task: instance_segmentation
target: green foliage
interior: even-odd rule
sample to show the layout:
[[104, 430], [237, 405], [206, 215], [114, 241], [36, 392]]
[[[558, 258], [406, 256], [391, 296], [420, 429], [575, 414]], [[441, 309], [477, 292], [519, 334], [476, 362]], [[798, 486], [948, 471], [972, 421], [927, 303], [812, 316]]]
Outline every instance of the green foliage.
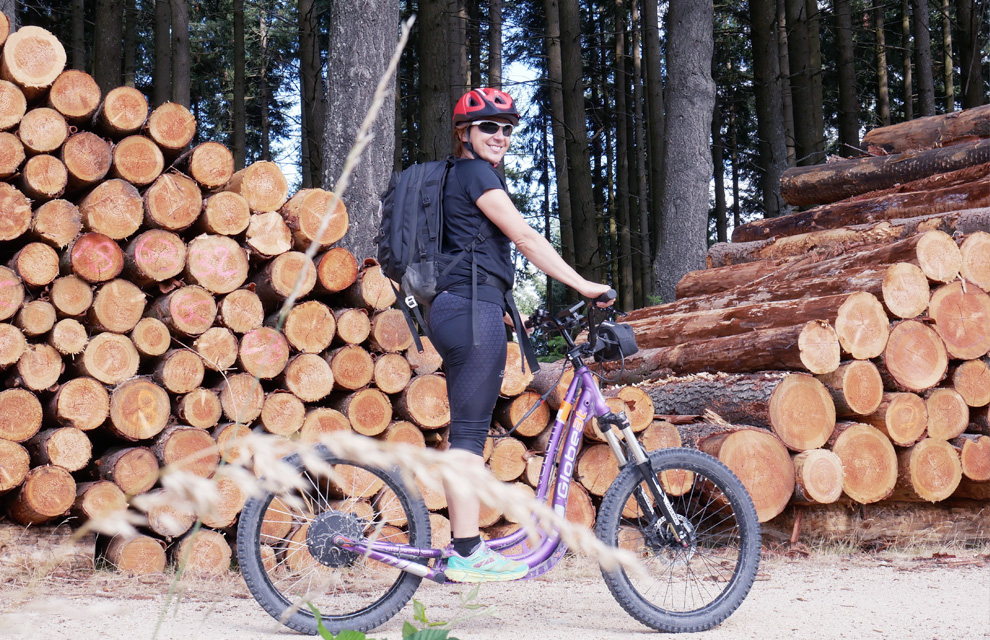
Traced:
[[[402, 636], [403, 640], [459, 640], [455, 637], [450, 635], [449, 627], [458, 622], [489, 613], [491, 609], [475, 602], [480, 590], [480, 584], [476, 584], [468, 593], [459, 593], [460, 607], [470, 613], [448, 622], [431, 620], [427, 617], [425, 606], [418, 600], [413, 600], [414, 623], [407, 620], [403, 625]], [[318, 621], [318, 634], [325, 640], [371, 640], [363, 632], [344, 630], [334, 636], [323, 624], [320, 612], [311, 602], [306, 604]]]

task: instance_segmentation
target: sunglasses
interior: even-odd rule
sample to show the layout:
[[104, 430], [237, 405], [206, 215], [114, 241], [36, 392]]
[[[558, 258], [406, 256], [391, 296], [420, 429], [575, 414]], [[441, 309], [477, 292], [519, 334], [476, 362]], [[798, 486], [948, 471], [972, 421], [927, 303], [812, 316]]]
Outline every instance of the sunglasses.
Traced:
[[501, 129], [503, 135], [507, 137], [511, 136], [514, 127], [510, 124], [501, 123], [493, 121], [476, 121], [471, 124], [477, 125], [479, 130], [486, 135], [494, 135]]

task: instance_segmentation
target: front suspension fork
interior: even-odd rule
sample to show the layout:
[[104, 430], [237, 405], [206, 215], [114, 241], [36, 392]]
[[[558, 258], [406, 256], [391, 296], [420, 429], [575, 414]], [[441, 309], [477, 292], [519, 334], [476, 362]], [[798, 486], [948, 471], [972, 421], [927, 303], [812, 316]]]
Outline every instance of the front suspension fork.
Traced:
[[[611, 412], [598, 418], [598, 426], [619, 463], [620, 467], [624, 467], [631, 460], [653, 498], [652, 504], [644, 492], [641, 484], [637, 485], [634, 496], [642, 512], [647, 516], [651, 523], [655, 523], [658, 518], [654, 505], [658, 506], [665, 525], [670, 531], [678, 543], [686, 547], [689, 543], [687, 530], [676, 514], [667, 494], [662, 488], [643, 447], [635, 437], [628, 419], [623, 412], [617, 413]], [[622, 443], [611, 428], [612, 424], [616, 426], [622, 437]]]

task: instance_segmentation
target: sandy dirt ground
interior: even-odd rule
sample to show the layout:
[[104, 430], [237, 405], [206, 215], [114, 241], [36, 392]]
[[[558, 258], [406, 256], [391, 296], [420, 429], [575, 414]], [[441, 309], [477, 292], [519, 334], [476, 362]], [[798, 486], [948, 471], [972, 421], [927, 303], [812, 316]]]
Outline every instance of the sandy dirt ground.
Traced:
[[[765, 554], [759, 577], [750, 595], [737, 612], [716, 629], [691, 636], [705, 640], [784, 639], [977, 640], [990, 637], [990, 553], [987, 549], [942, 551], [909, 552]], [[176, 606], [165, 608], [170, 582], [164, 575], [134, 578], [99, 572], [86, 574], [56, 575], [30, 581], [15, 577], [0, 585], [0, 637], [43, 639], [157, 640], [271, 640], [301, 637], [275, 623], [254, 601], [237, 575], [215, 580], [187, 579], [180, 583], [182, 597]], [[482, 585], [477, 602], [492, 608], [488, 614], [455, 623], [450, 636], [463, 639], [553, 640], [654, 637], [654, 633], [627, 615], [611, 597], [593, 561], [571, 557], [547, 575], [529, 582]], [[432, 620], [451, 620], [464, 615], [457, 593], [465, 588], [424, 583], [416, 595]], [[402, 621], [413, 619], [411, 604], [389, 623], [370, 634], [370, 638], [400, 640]]]

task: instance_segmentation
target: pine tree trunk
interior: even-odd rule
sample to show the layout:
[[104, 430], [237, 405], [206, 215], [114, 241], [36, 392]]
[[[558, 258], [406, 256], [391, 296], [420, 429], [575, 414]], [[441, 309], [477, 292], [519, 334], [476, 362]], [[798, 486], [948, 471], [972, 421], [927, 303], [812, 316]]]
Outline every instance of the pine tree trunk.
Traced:
[[667, 147], [671, 156], [664, 161], [665, 174], [662, 210], [664, 226], [653, 266], [661, 297], [667, 301], [675, 299], [675, 285], [683, 274], [702, 265], [707, 247], [708, 184], [711, 173], [711, 157], [707, 147], [709, 127], [715, 99], [715, 88], [711, 76], [711, 61], [713, 53], [712, 5], [696, 0], [686, 0], [683, 5], [675, 4], [668, 15], [668, 62]]
[[155, 22], [154, 27], [154, 75], [155, 79], [152, 102], [156, 106], [163, 104], [171, 98], [171, 75], [172, 61], [171, 38], [171, 26], [172, 22], [170, 0], [155, 0], [154, 13]]
[[756, 105], [760, 160], [760, 182], [764, 217], [776, 217], [784, 206], [781, 200], [779, 185], [780, 175], [787, 165], [786, 135], [782, 109], [782, 95], [780, 61], [778, 54], [779, 45], [775, 26], [776, 8], [773, 0], [750, 0], [751, 35], [753, 58], [754, 88]]
[[929, 7], [927, 0], [913, 0], [913, 15], [915, 50], [915, 67], [917, 74], [919, 116], [923, 117], [935, 115], [935, 102], [932, 51], [930, 32]]
[[888, 79], [886, 36], [884, 6], [876, 6], [873, 10], [873, 15], [876, 44], [877, 90], [877, 114], [880, 126], [887, 126], [891, 124], [890, 111], [889, 86]]
[[189, 27], [189, 11], [187, 0], [170, 0], [172, 28], [172, 39], [171, 44], [172, 60], [172, 101], [188, 108], [191, 106], [191, 61]]
[[575, 245], [572, 208], [568, 195], [559, 196], [570, 192], [567, 168], [568, 164], [566, 138], [566, 131], [564, 123], [564, 102], [563, 91], [559, 0], [543, 0], [543, 7], [546, 18], [546, 38], [547, 70], [549, 86], [549, 98], [555, 174], [558, 196], [557, 209], [560, 222], [561, 252], [564, 259], [568, 264], [575, 265]]
[[836, 0], [834, 9], [836, 16], [836, 35], [838, 48], [839, 132], [840, 155], [847, 157], [857, 155], [859, 146], [859, 100], [856, 86], [855, 63], [851, 9], [849, 0]]
[[580, 274], [589, 279], [598, 280], [597, 269], [593, 262], [598, 237], [590, 168], [587, 127], [585, 115], [580, 10], [577, 0], [559, 0], [561, 68], [564, 122], [568, 133], [566, 140], [568, 178], [575, 252], [573, 265]]

